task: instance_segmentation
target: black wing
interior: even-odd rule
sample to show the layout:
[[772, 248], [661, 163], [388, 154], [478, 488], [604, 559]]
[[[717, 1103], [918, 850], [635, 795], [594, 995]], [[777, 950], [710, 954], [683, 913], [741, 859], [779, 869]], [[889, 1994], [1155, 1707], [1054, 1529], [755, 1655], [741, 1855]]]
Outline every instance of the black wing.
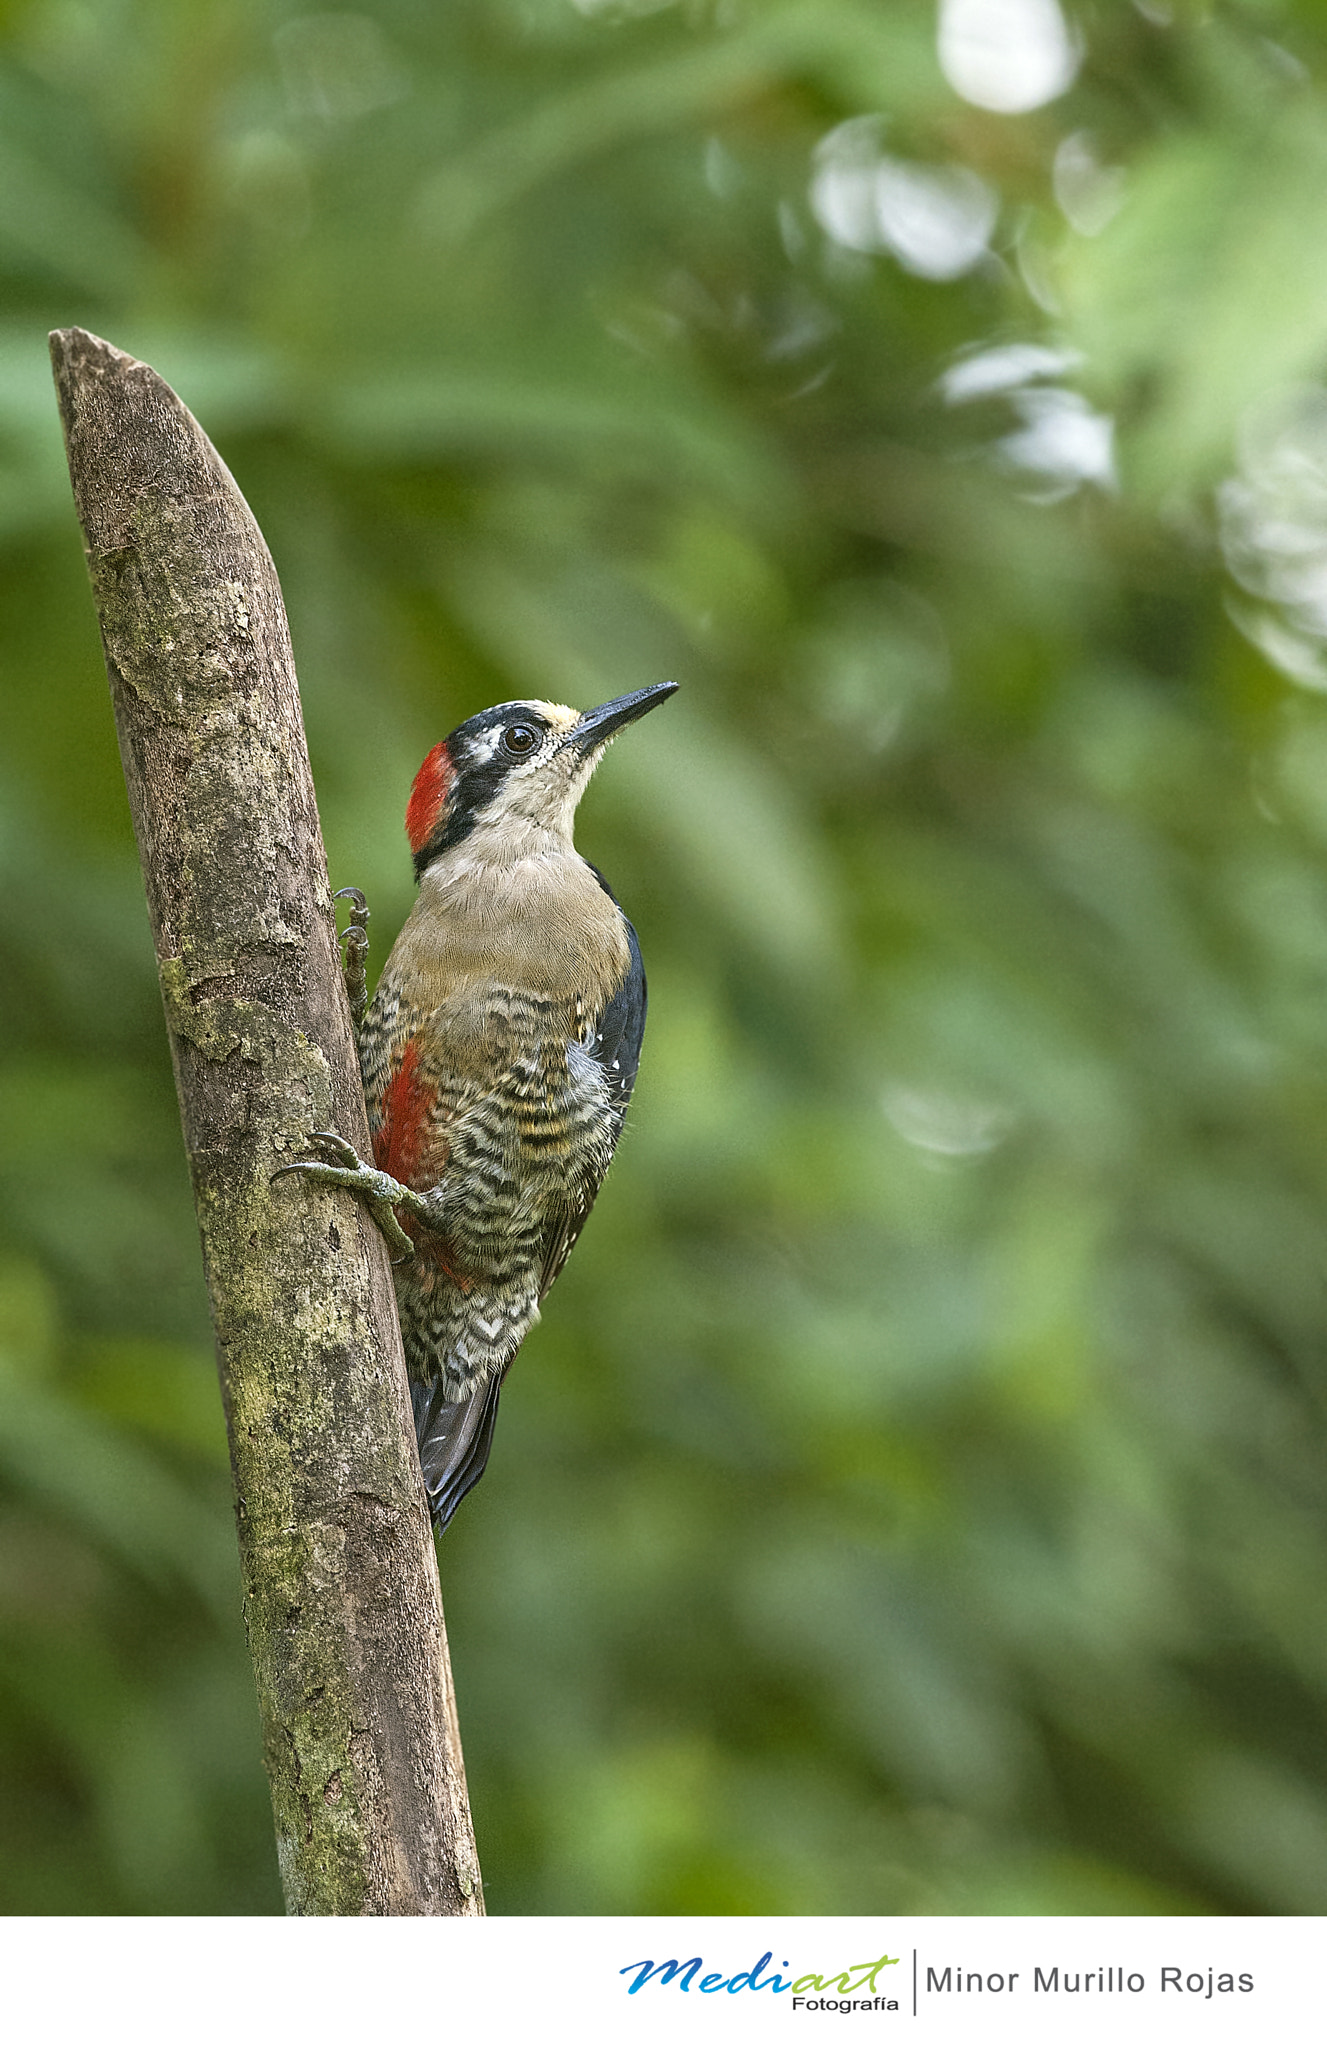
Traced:
[[[594, 1039], [588, 1049], [599, 1065], [609, 1086], [611, 1098], [619, 1119], [624, 1118], [637, 1075], [647, 1009], [647, 985], [636, 931], [623, 915], [630, 956], [625, 978], [603, 1013]], [[617, 900], [600, 871], [592, 869], [601, 887], [616, 905]]]
[[420, 1459], [431, 1515], [440, 1533], [446, 1528], [463, 1498], [481, 1478], [490, 1452], [502, 1379], [495, 1376], [458, 1401], [446, 1400], [441, 1378], [428, 1386], [412, 1379], [410, 1387]]
[[[647, 986], [638, 939], [632, 924], [624, 917], [630, 957], [626, 975], [601, 1016], [593, 1038], [584, 1048], [600, 1068], [606, 1083], [614, 1119], [613, 1145], [617, 1140], [637, 1076], [647, 1008]], [[572, 1210], [553, 1233], [546, 1249], [540, 1292], [541, 1301], [558, 1276], [587, 1219], [601, 1183], [583, 1183]], [[601, 887], [616, 904], [612, 890], [598, 869], [592, 869]]]

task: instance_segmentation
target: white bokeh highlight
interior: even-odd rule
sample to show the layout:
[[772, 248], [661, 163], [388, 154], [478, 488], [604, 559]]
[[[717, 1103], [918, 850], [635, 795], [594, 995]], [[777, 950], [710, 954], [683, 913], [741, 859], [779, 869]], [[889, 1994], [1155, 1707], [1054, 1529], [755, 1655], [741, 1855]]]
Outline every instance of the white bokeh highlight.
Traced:
[[1232, 617], [1272, 663], [1295, 682], [1319, 690], [1327, 687], [1323, 645], [1327, 640], [1327, 390], [1315, 385], [1285, 390], [1248, 413], [1240, 425], [1238, 473], [1219, 486], [1217, 499], [1223, 555], [1232, 578], [1260, 605], [1231, 605]]
[[989, 444], [988, 454], [1001, 466], [1019, 472], [1026, 484], [1024, 495], [1043, 503], [1054, 502], [1089, 484], [1108, 491], [1117, 487], [1113, 419], [1097, 411], [1082, 394], [1056, 381], [1081, 365], [1077, 352], [1030, 343], [1007, 343], [961, 357], [944, 372], [937, 386], [945, 402], [954, 407], [1002, 398], [1015, 416], [1018, 425]]
[[960, 164], [924, 164], [890, 156], [882, 147], [884, 120], [878, 116], [864, 116], [845, 122], [824, 137], [815, 152], [809, 203], [820, 226], [840, 246], [865, 254], [889, 253], [908, 272], [936, 281], [948, 281], [967, 273], [986, 255], [999, 210], [998, 196], [974, 170]]
[[938, 53], [943, 74], [956, 92], [968, 102], [1002, 114], [1022, 114], [1055, 100], [1072, 86], [1081, 62], [1080, 52], [1056, 0], [939, 0]]

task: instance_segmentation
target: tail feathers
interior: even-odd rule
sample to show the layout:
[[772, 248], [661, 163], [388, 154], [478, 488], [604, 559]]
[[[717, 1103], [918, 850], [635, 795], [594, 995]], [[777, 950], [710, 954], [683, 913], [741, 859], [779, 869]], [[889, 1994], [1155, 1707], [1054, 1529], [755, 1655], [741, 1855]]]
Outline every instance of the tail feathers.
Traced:
[[429, 1385], [411, 1381], [411, 1392], [421, 1466], [432, 1517], [439, 1532], [445, 1530], [464, 1496], [480, 1479], [487, 1463], [496, 1421], [501, 1378], [495, 1375], [458, 1400], [446, 1400], [441, 1380]]

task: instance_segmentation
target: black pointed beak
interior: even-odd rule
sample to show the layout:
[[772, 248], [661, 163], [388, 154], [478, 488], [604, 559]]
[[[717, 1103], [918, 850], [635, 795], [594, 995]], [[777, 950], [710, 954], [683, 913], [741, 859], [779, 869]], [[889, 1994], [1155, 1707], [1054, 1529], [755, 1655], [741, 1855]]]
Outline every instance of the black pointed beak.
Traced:
[[568, 734], [564, 743], [583, 753], [589, 753], [605, 743], [620, 729], [638, 718], [676, 692], [678, 685], [670, 680], [622, 696], [584, 714]]

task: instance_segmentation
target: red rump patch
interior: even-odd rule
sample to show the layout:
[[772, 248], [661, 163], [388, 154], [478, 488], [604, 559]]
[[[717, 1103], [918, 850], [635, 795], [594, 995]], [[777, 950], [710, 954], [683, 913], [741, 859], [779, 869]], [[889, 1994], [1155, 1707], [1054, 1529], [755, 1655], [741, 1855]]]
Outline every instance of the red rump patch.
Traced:
[[375, 1161], [379, 1168], [407, 1186], [414, 1187], [437, 1091], [419, 1079], [419, 1042], [417, 1038], [407, 1042], [400, 1063], [386, 1087], [381, 1103], [381, 1120], [374, 1139]]
[[406, 829], [412, 853], [418, 855], [432, 836], [442, 818], [455, 773], [445, 742], [439, 742], [426, 757], [415, 779], [406, 812]]
[[[419, 1078], [419, 1039], [408, 1040], [399, 1063], [382, 1096], [380, 1123], [374, 1137], [374, 1155], [378, 1167], [406, 1186], [418, 1186], [423, 1160], [429, 1160], [424, 1182], [441, 1171], [447, 1156], [447, 1144], [430, 1124], [438, 1092]], [[424, 1230], [418, 1219], [408, 1214], [398, 1217], [406, 1234], [417, 1244], [417, 1256], [440, 1269], [466, 1294], [474, 1282], [456, 1270], [447, 1255], [443, 1240]]]

